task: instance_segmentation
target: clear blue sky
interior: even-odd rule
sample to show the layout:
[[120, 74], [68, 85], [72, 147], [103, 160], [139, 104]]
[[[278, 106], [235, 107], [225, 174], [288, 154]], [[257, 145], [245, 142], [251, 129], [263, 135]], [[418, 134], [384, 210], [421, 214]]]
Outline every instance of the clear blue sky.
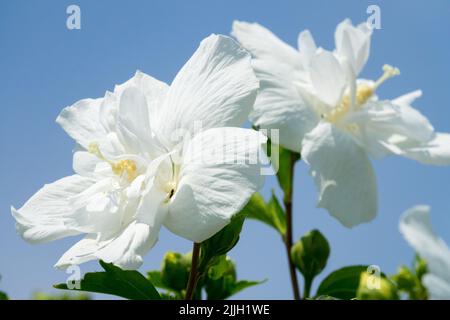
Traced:
[[[381, 6], [382, 28], [374, 33], [370, 60], [362, 76], [377, 78], [383, 64], [388, 63], [399, 67], [403, 74], [381, 88], [379, 94], [387, 99], [420, 88], [425, 94], [415, 105], [431, 120], [437, 130], [450, 132], [450, 2], [444, 0], [422, 1], [249, 1], [24, 1], [1, 0], [0, 5], [0, 271], [1, 276], [0, 289], [8, 292], [12, 298], [28, 298], [33, 290], [51, 291], [51, 284], [65, 281], [67, 274], [52, 267], [61, 254], [78, 239], [73, 238], [43, 245], [28, 245], [16, 235], [9, 205], [19, 207], [44, 184], [71, 174], [73, 142], [54, 121], [61, 109], [82, 98], [103, 96], [104, 92], [125, 81], [138, 69], [169, 83], [179, 69], [192, 54], [202, 39], [212, 33], [229, 34], [233, 19], [260, 22], [290, 44], [296, 45], [298, 32], [308, 27], [321, 47], [333, 48], [333, 34], [336, 24], [348, 16], [355, 22], [365, 21], [367, 4], [377, 4]], [[431, 204], [434, 228], [450, 243], [450, 168], [427, 167], [406, 159], [390, 158], [374, 162], [379, 185], [380, 213], [373, 222], [348, 230], [322, 210], [315, 207], [317, 196], [312, 180], [304, 163], [297, 165], [294, 200], [296, 238], [312, 228], [319, 228], [331, 242], [332, 252], [325, 274], [334, 269], [346, 265], [360, 263], [380, 265], [384, 272], [393, 273], [399, 264], [410, 263], [413, 253], [398, 232], [398, 217], [405, 209], [420, 203]], [[277, 234], [265, 226], [249, 220], [246, 225], [240, 242], [230, 255], [237, 261], [239, 278], [249, 279], [270, 279], [265, 284], [246, 290], [235, 298], [291, 298], [284, 248]], [[164, 252], [171, 250], [184, 252], [191, 249], [190, 243], [163, 230], [158, 245], [147, 255], [142, 271], [158, 268]], [[66, 28], [66, 7], [71, 4], [80, 5], [82, 14], [82, 29], [71, 31]], [[266, 197], [276, 185], [274, 177], [268, 177], [263, 193]], [[96, 262], [81, 266], [84, 272], [98, 269]]]

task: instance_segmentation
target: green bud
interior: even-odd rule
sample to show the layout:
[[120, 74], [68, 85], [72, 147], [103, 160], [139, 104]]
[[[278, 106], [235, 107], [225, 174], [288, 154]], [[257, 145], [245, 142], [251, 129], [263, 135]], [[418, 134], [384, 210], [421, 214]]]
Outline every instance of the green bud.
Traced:
[[236, 274], [235, 265], [231, 258], [227, 256], [222, 256], [218, 257], [216, 262], [208, 269], [208, 277], [213, 280], [216, 280], [222, 277], [227, 276], [231, 276], [235, 281], [236, 279]]
[[295, 265], [300, 271], [306, 279], [310, 281], [325, 268], [330, 253], [330, 249], [327, 239], [317, 230], [312, 230], [306, 234], [297, 242], [294, 245], [291, 249], [291, 257]]
[[187, 285], [190, 270], [191, 266], [191, 253], [183, 254], [185, 255], [175, 252], [168, 252], [164, 257], [161, 269], [161, 279], [164, 284], [170, 288], [177, 291], [185, 289]]
[[407, 267], [403, 266], [402, 266], [398, 269], [398, 273], [392, 276], [392, 280], [396, 283], [399, 290], [402, 290], [408, 292], [414, 290], [417, 284], [417, 278]]
[[421, 280], [424, 274], [426, 274], [428, 271], [427, 265], [425, 260], [424, 260], [420, 257], [417, 255], [414, 262], [415, 271], [418, 278], [419, 279]]
[[210, 267], [207, 274], [208, 274], [205, 285], [205, 290], [209, 299], [217, 300], [224, 299], [232, 295], [236, 284], [236, 269], [235, 264], [230, 258], [225, 256], [220, 256], [216, 263]]
[[356, 298], [359, 300], [397, 300], [399, 299], [395, 285], [383, 276], [377, 276], [364, 272], [361, 273], [359, 286], [357, 290], [357, 294]]

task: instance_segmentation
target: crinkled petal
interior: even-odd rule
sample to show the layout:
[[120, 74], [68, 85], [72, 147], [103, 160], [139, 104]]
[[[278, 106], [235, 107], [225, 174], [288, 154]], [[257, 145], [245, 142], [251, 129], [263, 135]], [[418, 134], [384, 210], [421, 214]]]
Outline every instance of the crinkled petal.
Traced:
[[167, 228], [176, 234], [195, 242], [201, 242], [211, 237], [229, 223], [232, 216], [240, 211], [254, 192], [262, 186], [263, 180], [261, 173], [261, 144], [267, 140], [263, 135], [254, 130], [235, 128], [217, 128], [208, 130], [198, 134], [185, 145], [180, 172], [180, 180], [174, 195], [169, 204], [169, 211], [164, 224]]
[[34, 195], [19, 209], [11, 208], [12, 214], [16, 221], [16, 227], [20, 235], [27, 241], [33, 243], [41, 243], [55, 240], [69, 236], [79, 234], [77, 230], [67, 227], [65, 223], [75, 209], [71, 204], [71, 199], [77, 196], [95, 183], [94, 180], [76, 175], [63, 178], [53, 183], [46, 185]]
[[59, 260], [54, 266], [58, 268], [64, 268], [70, 265], [83, 263], [91, 260], [100, 259], [104, 261], [115, 265], [127, 270], [139, 268], [143, 261], [143, 257], [154, 245], [156, 241], [159, 229], [144, 223], [132, 222], [118, 235], [112, 239], [100, 241], [93, 235], [88, 235], [69, 249]]
[[244, 50], [231, 38], [219, 35], [212, 35], [203, 40], [195, 53], [179, 72], [172, 83], [164, 101], [156, 131], [167, 146], [173, 146], [183, 139], [183, 136], [204, 129], [226, 126], [241, 126], [247, 118], [249, 113], [253, 106], [259, 84], [252, 69], [250, 61], [250, 55]]
[[61, 112], [56, 121], [68, 134], [72, 138], [79, 144], [87, 149], [90, 143], [94, 142], [104, 137], [107, 133], [107, 131], [100, 120], [100, 109], [104, 98], [99, 98], [97, 99], [84, 99], [77, 102], [74, 105], [67, 107]]
[[336, 218], [346, 227], [351, 227], [371, 220], [377, 215], [377, 192], [376, 181], [372, 166], [365, 151], [353, 141], [351, 137], [328, 123], [321, 123], [313, 131], [306, 135], [303, 144], [302, 157], [309, 166], [319, 192], [319, 199], [318, 206], [327, 209], [330, 214]]
[[407, 148], [403, 150], [403, 155], [407, 157], [415, 160], [424, 164], [436, 165], [441, 166], [446, 166], [450, 165], [450, 134], [444, 133], [437, 133], [431, 140], [424, 144], [418, 146], [412, 147]]
[[374, 100], [366, 104], [358, 111], [349, 116], [346, 120], [347, 123], [356, 123], [360, 127], [360, 132], [356, 132], [355, 136], [371, 155], [378, 158], [390, 154], [405, 155], [405, 150], [426, 145], [434, 135], [434, 130], [427, 118], [423, 116], [420, 112], [406, 104], [390, 101], [389, 100], [379, 101]]

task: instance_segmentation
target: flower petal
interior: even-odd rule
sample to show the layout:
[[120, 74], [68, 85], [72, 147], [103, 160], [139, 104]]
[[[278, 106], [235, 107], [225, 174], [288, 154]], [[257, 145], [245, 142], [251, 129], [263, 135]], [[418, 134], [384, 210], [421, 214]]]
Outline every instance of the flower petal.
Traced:
[[450, 300], [450, 282], [444, 280], [432, 274], [425, 274], [422, 279], [422, 281], [427, 290], [429, 295], [429, 299], [434, 300]]
[[424, 144], [415, 147], [411, 147], [403, 150], [403, 155], [407, 157], [415, 160], [420, 162], [424, 164], [436, 165], [441, 166], [446, 166], [450, 165], [450, 134], [444, 133], [437, 133], [431, 140]]
[[141, 154], [148, 155], [151, 159], [162, 153], [162, 148], [151, 130], [149, 111], [147, 103], [147, 99], [143, 92], [137, 87], [130, 86], [123, 91], [120, 97], [119, 107], [117, 117], [117, 129], [119, 138], [122, 140], [124, 146], [126, 146], [128, 153]]
[[346, 227], [351, 227], [372, 220], [377, 213], [377, 194], [376, 181], [371, 163], [365, 151], [355, 143], [351, 137], [335, 128], [330, 123], [321, 123], [313, 131], [306, 135], [303, 144], [302, 157], [309, 166], [319, 192], [319, 199], [318, 206], [326, 209]]
[[251, 52], [254, 57], [258, 59], [263, 59], [274, 60], [280, 64], [284, 64], [285, 68], [300, 69], [301, 65], [299, 58], [299, 52], [289, 45], [281, 40], [270, 31], [264, 27], [256, 23], [250, 23], [239, 21], [234, 21], [231, 34], [239, 41], [244, 48]]
[[318, 98], [330, 107], [335, 107], [340, 100], [346, 85], [346, 75], [339, 62], [332, 53], [324, 50], [322, 50], [315, 55], [311, 60], [310, 78], [316, 94]]
[[355, 123], [359, 125], [361, 132], [355, 136], [372, 156], [379, 158], [393, 153], [399, 155], [406, 155], [405, 150], [426, 145], [434, 135], [434, 130], [427, 118], [423, 116], [420, 112], [408, 105], [394, 101], [385, 100], [383, 101], [372, 101], [365, 104], [363, 108], [349, 116], [346, 121], [349, 123]]
[[168, 92], [163, 105], [156, 131], [164, 141], [168, 147], [173, 146], [181, 140], [184, 134], [193, 132], [198, 125], [204, 130], [215, 127], [228, 126], [239, 126], [243, 124], [253, 106], [258, 86], [258, 82], [251, 67], [250, 55], [244, 50], [231, 38], [219, 35], [212, 35], [202, 41], [198, 49], [176, 76]]
[[107, 134], [107, 131], [100, 121], [100, 109], [103, 102], [103, 98], [99, 98], [97, 99], [84, 99], [77, 102], [74, 105], [67, 107], [61, 112], [56, 121], [68, 134], [71, 137], [80, 145], [87, 149], [89, 144], [102, 138]]
[[309, 30], [304, 30], [299, 34], [298, 41], [298, 46], [300, 54], [300, 58], [302, 62], [304, 68], [308, 68], [310, 63], [311, 59], [317, 50], [317, 47], [313, 38]]
[[370, 44], [372, 31], [368, 28], [367, 23], [361, 23], [358, 27], [353, 26], [350, 20], [346, 19], [337, 26], [335, 33], [335, 38], [336, 52], [338, 56], [346, 59], [352, 67], [355, 75], [359, 74], [366, 63], [369, 56], [370, 48]]
[[65, 223], [75, 209], [70, 204], [71, 199], [84, 191], [95, 183], [94, 180], [76, 175], [63, 178], [53, 183], [46, 185], [33, 196], [19, 209], [11, 208], [12, 214], [16, 221], [16, 227], [21, 236], [27, 241], [33, 243], [38, 243], [51, 241], [73, 235], [79, 234], [79, 232], [66, 226]]
[[[436, 292], [437, 293], [443, 288], [450, 288], [450, 275], [447, 270], [450, 270], [450, 249], [445, 242], [434, 234], [430, 220], [430, 208], [427, 206], [416, 206], [406, 211], [401, 217], [399, 227], [401, 232], [407, 241], [426, 262], [429, 272], [434, 277], [428, 278], [430, 293]], [[450, 298], [449, 294], [446, 298]]]
[[106, 262], [111, 263], [123, 269], [129, 270], [139, 268], [143, 261], [143, 255], [149, 251], [156, 241], [158, 232], [155, 228], [144, 223], [132, 222], [118, 235], [112, 239], [102, 241], [98, 241], [94, 235], [88, 235], [69, 249], [59, 260], [54, 266], [58, 268], [64, 268], [70, 265], [79, 264], [96, 259], [100, 259]]
[[299, 152], [304, 134], [311, 130], [317, 124], [318, 118], [314, 111], [307, 106], [295, 85], [296, 81], [301, 81], [302, 69], [302, 54], [306, 55], [305, 60], [312, 50], [311, 45], [312, 38], [308, 40], [308, 33], [302, 33], [301, 38], [304, 44], [300, 53], [282, 41], [265, 28], [258, 24], [234, 21], [232, 33], [244, 47], [251, 52], [253, 57], [252, 64], [260, 83], [260, 88], [253, 110], [250, 115], [250, 119], [253, 124], [263, 129], [279, 129], [280, 144], [293, 151]]
[[161, 110], [163, 101], [168, 91], [169, 87], [167, 84], [152, 77], [138, 70], [135, 75], [131, 79], [124, 83], [115, 87], [114, 91], [115, 95], [120, 97], [124, 90], [131, 87], [136, 87], [144, 94], [148, 108], [148, 112], [150, 116], [150, 122], [152, 126], [156, 126], [152, 123], [157, 121], [158, 115]]
[[180, 173], [180, 178], [178, 186], [169, 205], [169, 211], [164, 225], [174, 233], [195, 242], [201, 242], [211, 237], [229, 223], [232, 216], [240, 211], [254, 192], [262, 186], [263, 178], [260, 171], [261, 167], [260, 155], [261, 144], [266, 142], [266, 138], [259, 132], [247, 129], [233, 128], [217, 128], [208, 130], [198, 134], [185, 146]]

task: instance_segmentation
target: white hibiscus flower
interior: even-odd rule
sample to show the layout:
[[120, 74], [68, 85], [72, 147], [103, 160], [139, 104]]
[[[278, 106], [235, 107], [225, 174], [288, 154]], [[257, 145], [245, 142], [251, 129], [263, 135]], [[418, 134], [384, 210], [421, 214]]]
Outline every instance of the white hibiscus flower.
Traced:
[[426, 164], [450, 165], [450, 134], [436, 133], [426, 118], [411, 106], [412, 102], [422, 94], [419, 90], [392, 100], [379, 100], [375, 94], [378, 87], [389, 78], [399, 74], [399, 70], [387, 65], [383, 66], [384, 74], [376, 81], [357, 79], [369, 56], [371, 32], [364, 23], [355, 28], [348, 19], [337, 25], [335, 35], [336, 49], [332, 52], [317, 47], [309, 31], [303, 31], [299, 36], [299, 51], [286, 44], [261, 25], [234, 21], [232, 34], [254, 55], [253, 66], [260, 81], [260, 91], [249, 119], [260, 128], [280, 128], [280, 144], [293, 151], [299, 152], [310, 168], [319, 192], [318, 206], [325, 208], [345, 226], [350, 227], [372, 220], [377, 212], [377, 190], [375, 177], [369, 157], [379, 158], [392, 154], [404, 156]]
[[[140, 267], [143, 255], [156, 243], [160, 226], [164, 225], [174, 233], [195, 242], [201, 242], [215, 234], [229, 222], [232, 216], [240, 210], [262, 183], [258, 158], [261, 145], [266, 138], [254, 130], [239, 128], [247, 118], [255, 99], [258, 83], [250, 63], [250, 55], [229, 37], [212, 35], [201, 42], [198, 49], [178, 74], [170, 86], [138, 71], [131, 80], [106, 93], [104, 98], [82, 100], [63, 110], [57, 121], [78, 145], [73, 161], [75, 174], [44, 186], [20, 209], [11, 208], [19, 232], [25, 240], [34, 243], [46, 242], [73, 235], [86, 234], [84, 238], [67, 251], [55, 265], [61, 267], [101, 258], [128, 270]], [[195, 127], [200, 123], [201, 129]]]

